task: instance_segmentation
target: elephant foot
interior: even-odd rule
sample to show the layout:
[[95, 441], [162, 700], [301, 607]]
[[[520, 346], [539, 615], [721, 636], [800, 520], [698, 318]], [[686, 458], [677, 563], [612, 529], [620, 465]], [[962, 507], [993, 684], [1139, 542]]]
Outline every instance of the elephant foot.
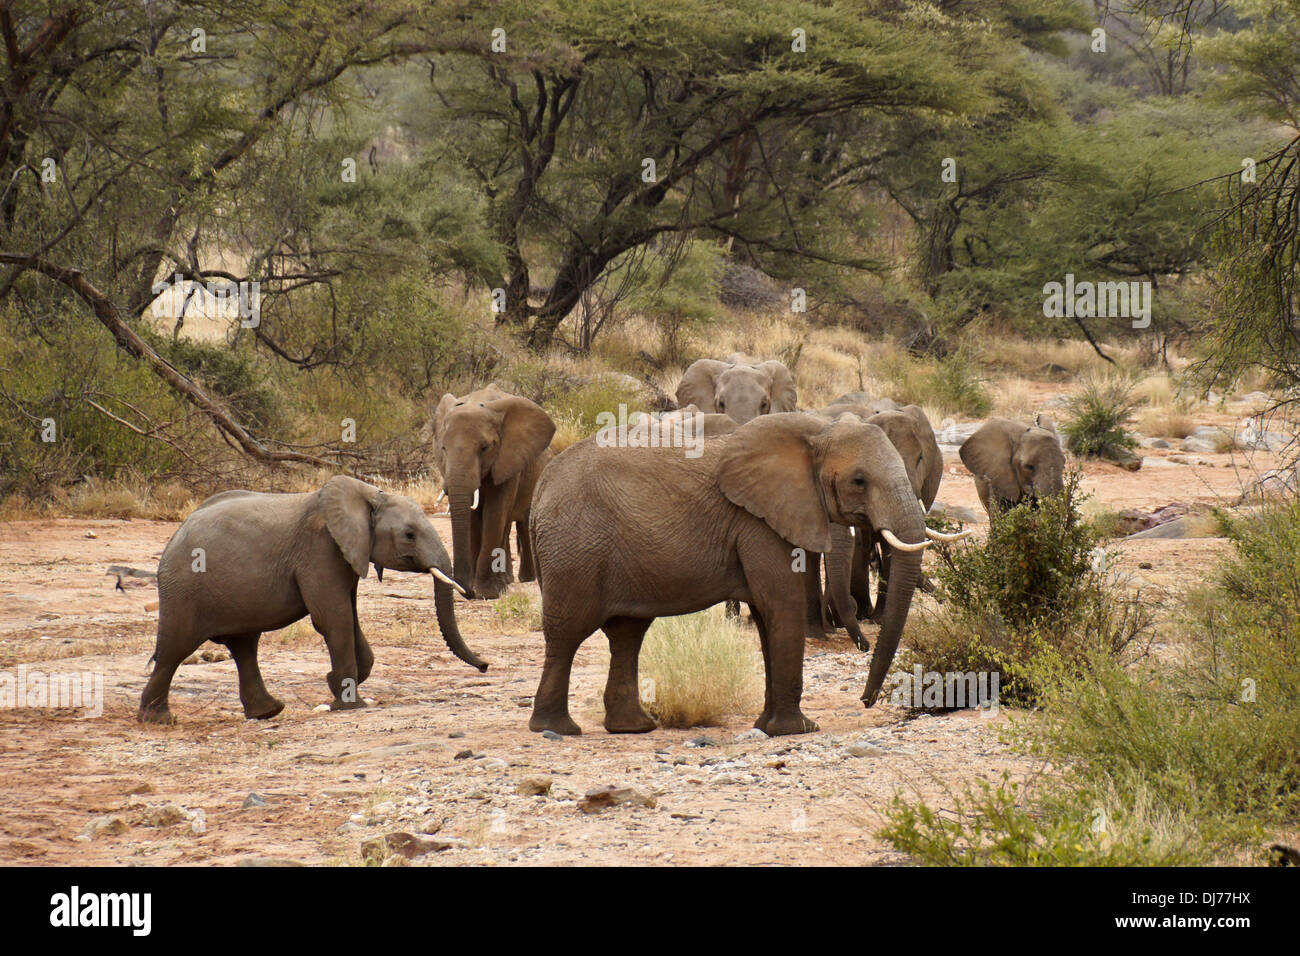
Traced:
[[473, 590], [474, 598], [480, 600], [495, 600], [505, 593], [510, 583], [503, 578], [494, 578], [475, 583]]
[[871, 648], [870, 644], [859, 628], [849, 628], [850, 636], [855, 646], [862, 652], [869, 652]]
[[630, 713], [614, 715], [607, 714], [604, 723], [606, 730], [610, 733], [645, 733], [655, 730], [658, 726], [656, 721], [643, 711], [639, 713]]
[[582, 734], [581, 728], [569, 717], [567, 713], [555, 715], [546, 715], [535, 712], [530, 719], [529, 726], [530, 731], [539, 733], [548, 730], [566, 736], [577, 736]]
[[819, 732], [820, 728], [816, 722], [806, 717], [800, 711], [796, 711], [791, 714], [781, 714], [772, 716], [764, 727], [759, 728], [770, 736], [779, 736]]
[[821, 628], [813, 625], [808, 625], [805, 630], [805, 641], [811, 641], [824, 642], [829, 639], [829, 634]]
[[177, 722], [166, 705], [165, 705], [161, 707], [141, 707], [138, 712], [138, 721], [142, 723], [161, 725], [173, 725]]
[[359, 698], [353, 701], [346, 701], [336, 698], [328, 704], [331, 711], [342, 711], [360, 709], [367, 707], [367, 705], [363, 699]]
[[254, 703], [244, 705], [244, 712], [246, 719], [264, 720], [272, 718], [281, 713], [285, 705], [276, 698], [267, 695], [264, 699]]

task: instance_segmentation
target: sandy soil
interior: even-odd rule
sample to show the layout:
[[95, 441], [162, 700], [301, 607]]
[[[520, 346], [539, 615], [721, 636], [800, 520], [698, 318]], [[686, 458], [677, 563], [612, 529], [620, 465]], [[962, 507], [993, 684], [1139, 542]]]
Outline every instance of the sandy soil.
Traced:
[[[882, 811], [898, 791], [950, 806], [947, 794], [978, 778], [1026, 778], [1037, 769], [998, 740], [1001, 732], [1025, 715], [964, 712], [913, 718], [886, 703], [864, 712], [858, 701], [868, 661], [844, 639], [807, 649], [805, 711], [821, 723], [821, 734], [775, 740], [748, 733], [754, 714], [734, 716], [722, 726], [613, 737], [600, 728], [600, 698], [608, 657], [599, 635], [583, 647], [573, 673], [574, 715], [587, 734], [555, 741], [528, 732], [526, 723], [543, 656], [541, 636], [501, 622], [490, 602], [457, 604], [467, 641], [493, 665], [483, 676], [453, 658], [437, 635], [428, 578], [397, 574], [360, 584], [361, 618], [378, 662], [363, 691], [375, 703], [366, 710], [337, 714], [314, 709], [328, 700], [326, 650], [306, 623], [263, 638], [261, 661], [268, 685], [288, 706], [271, 722], [242, 720], [233, 664], [215, 644], [203, 660], [181, 667], [173, 688], [174, 728], [141, 727], [133, 717], [153, 646], [157, 595], [151, 581], [117, 590], [105, 570], [112, 563], [152, 569], [175, 525], [167, 522], [65, 519], [0, 524], [0, 674], [20, 668], [103, 674], [104, 708], [97, 718], [72, 710], [0, 710], [0, 863], [132, 864], [297, 862], [311, 864], [361, 862], [365, 841], [395, 830], [435, 834], [441, 850], [418, 858], [421, 865], [606, 863], [890, 864], [904, 861], [874, 835]], [[1174, 501], [1208, 502], [1237, 496], [1241, 484], [1226, 455], [1206, 455], [1204, 465], [1152, 465], [1136, 473], [1089, 463], [1086, 484], [1110, 506], [1152, 509]], [[1125, 546], [1121, 565], [1154, 600], [1164, 600], [1200, 580], [1226, 546], [1216, 538], [1138, 541]], [[939, 498], [979, 509], [971, 479], [953, 455]], [[647, 799], [588, 814], [578, 801], [601, 785], [631, 789]], [[446, 542], [451, 538], [445, 515], [434, 519]]]

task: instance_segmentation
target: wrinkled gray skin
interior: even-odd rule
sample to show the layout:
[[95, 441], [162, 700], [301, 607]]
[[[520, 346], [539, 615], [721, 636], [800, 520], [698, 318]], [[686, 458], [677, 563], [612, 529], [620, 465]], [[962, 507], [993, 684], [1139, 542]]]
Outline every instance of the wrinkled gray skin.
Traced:
[[[833, 621], [846, 628], [856, 645], [866, 651], [868, 644], [856, 622], [869, 617], [878, 623], [882, 619], [886, 605], [892, 549], [868, 523], [858, 523], [851, 537], [846, 529], [834, 528], [834, 548], [826, 558], [827, 568], [826, 602]], [[927, 512], [936, 498], [943, 471], [943, 458], [927, 416], [919, 406], [911, 405], [867, 415], [869, 407], [838, 402], [822, 411], [824, 416], [835, 420], [851, 414], [881, 428], [902, 459], [915, 495]], [[877, 594], [873, 609], [870, 588], [870, 567], [877, 568]], [[846, 561], [844, 551], [851, 551], [851, 559]]]
[[[830, 548], [831, 526], [867, 521], [910, 542], [925, 541], [923, 517], [898, 454], [878, 426], [778, 413], [757, 418], [724, 438], [707, 441], [701, 458], [686, 458], [679, 449], [602, 447], [589, 438], [558, 455], [539, 481], [532, 514], [532, 533], [542, 598], [545, 662], [529, 726], [534, 731], [581, 734], [567, 707], [570, 670], [576, 649], [598, 628], [609, 639], [611, 662], [604, 696], [606, 729], [612, 732], [646, 732], [656, 727], [639, 700], [638, 659], [645, 632], [656, 617], [692, 613], [731, 599], [748, 603], [758, 630], [766, 671], [765, 705], [754, 726], [773, 736], [817, 731], [818, 726], [801, 713], [806, 568]], [[920, 552], [895, 561], [894, 581], [863, 698], [867, 707], [874, 703], [897, 648], [920, 567]]]
[[[335, 476], [317, 492], [302, 494], [268, 494], [239, 490], [211, 496], [182, 524], [165, 547], [158, 569], [159, 623], [153, 670], [140, 699], [139, 720], [155, 723], [172, 722], [167, 696], [176, 667], [207, 640], [227, 645], [237, 666], [240, 698], [247, 718], [275, 717], [284, 706], [266, 690], [256, 660], [261, 633], [285, 627], [307, 615], [325, 640], [332, 664], [326, 681], [334, 697], [331, 710], [365, 707], [357, 688], [369, 675], [375, 658], [359, 626], [356, 604], [357, 585], [372, 563], [381, 577], [383, 569], [428, 573], [433, 567], [450, 576], [452, 564], [437, 534], [417, 503], [346, 476]], [[445, 642], [456, 656], [482, 671], [488, 667], [464, 644], [456, 624], [451, 586], [435, 579], [435, 608]], [[202, 549], [202, 570], [197, 570], [195, 549]]]
[[[455, 578], [471, 598], [496, 599], [514, 579], [510, 551], [510, 527], [513, 522], [519, 542], [519, 581], [533, 581], [534, 573], [527, 532], [529, 511], [536, 480], [552, 456], [549, 447], [556, 425], [542, 408], [526, 398], [507, 394], [493, 384], [459, 398], [449, 393], [443, 396], [434, 414], [434, 458], [442, 475], [450, 509]], [[478, 507], [471, 507], [478, 492]]]
[[795, 412], [797, 405], [797, 394], [792, 376], [784, 364], [774, 360], [759, 362], [738, 353], [723, 361], [704, 359], [696, 361], [684, 373], [676, 393], [679, 406], [695, 405], [704, 413], [726, 414], [740, 425], [764, 414]]
[[1063, 491], [1065, 458], [1053, 422], [1046, 414], [1038, 414], [1033, 425], [1007, 419], [993, 418], [967, 439], [960, 448], [960, 457], [975, 479], [977, 492], [987, 512], [1011, 507], [1021, 502], [1059, 494]]

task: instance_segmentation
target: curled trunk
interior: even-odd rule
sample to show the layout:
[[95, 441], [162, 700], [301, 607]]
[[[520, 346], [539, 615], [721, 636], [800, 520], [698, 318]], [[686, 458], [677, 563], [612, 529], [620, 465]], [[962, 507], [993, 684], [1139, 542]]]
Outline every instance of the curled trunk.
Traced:
[[488, 668], [488, 664], [478, 657], [465, 643], [459, 631], [454, 611], [454, 598], [451, 586], [435, 578], [435, 603], [436, 615], [443, 638], [448, 647], [458, 658], [484, 673]]

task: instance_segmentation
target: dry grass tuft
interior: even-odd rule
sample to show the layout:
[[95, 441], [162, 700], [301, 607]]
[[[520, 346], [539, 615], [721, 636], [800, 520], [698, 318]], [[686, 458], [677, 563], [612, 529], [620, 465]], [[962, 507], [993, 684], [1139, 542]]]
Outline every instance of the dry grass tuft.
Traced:
[[736, 621], [727, 618], [721, 605], [699, 613], [658, 619], [649, 630], [641, 653], [642, 695], [647, 709], [666, 727], [714, 726], [729, 714], [758, 712], [762, 703], [762, 668], [753, 640]]

